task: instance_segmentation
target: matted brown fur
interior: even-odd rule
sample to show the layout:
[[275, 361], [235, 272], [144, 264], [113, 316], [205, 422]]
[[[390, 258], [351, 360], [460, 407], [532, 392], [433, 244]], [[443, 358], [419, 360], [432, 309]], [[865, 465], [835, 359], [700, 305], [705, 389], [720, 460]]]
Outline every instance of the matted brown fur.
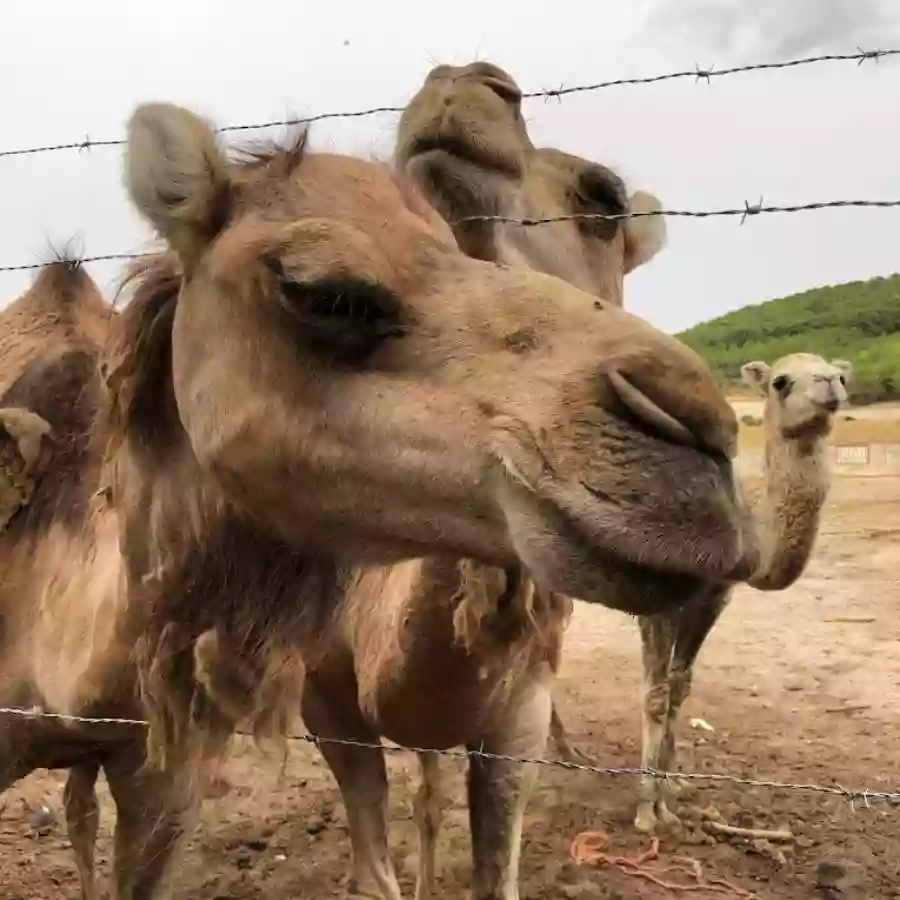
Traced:
[[150, 447], [178, 419], [171, 387], [171, 329], [183, 272], [174, 254], [162, 254], [134, 262], [124, 273], [119, 290], [120, 294], [135, 286], [134, 297], [111, 330], [100, 365], [106, 391], [106, 399], [101, 411], [104, 420], [99, 424], [108, 437], [107, 454], [115, 453], [131, 427], [135, 428], [142, 440], [134, 442], [135, 449], [140, 450], [145, 440]]
[[[186, 534], [181, 557], [146, 590], [136, 589], [141, 607], [135, 650], [141, 697], [149, 718], [148, 763], [163, 766], [175, 758], [218, 753], [240, 719], [251, 717], [256, 735], [282, 738], [297, 707], [301, 680], [297, 647], [310, 632], [318, 630], [335, 601], [326, 587], [330, 580], [300, 552], [261, 538], [255, 529], [241, 523], [235, 511], [218, 500], [218, 513], [191, 519], [195, 534]], [[141, 260], [127, 271], [121, 286], [134, 292], [120, 315], [103, 358], [106, 392], [101, 415], [108, 442], [105, 480], [119, 496], [121, 477], [114, 454], [123, 444], [146, 464], [161, 471], [184, 447], [186, 436], [178, 419], [171, 374], [171, 331], [182, 275], [176, 256], [167, 253]], [[224, 567], [228, 585], [243, 584], [244, 591], [232, 590], [228, 596], [240, 598], [238, 609], [218, 600], [207, 590], [208, 578], [220, 579]], [[152, 545], [153, 533], [134, 538]], [[210, 600], [199, 604], [192, 598], [199, 592]]]
[[460, 560], [459, 565], [460, 586], [451, 599], [456, 640], [472, 653], [487, 655], [492, 652], [508, 660], [513, 675], [518, 658], [537, 652], [545, 656], [554, 672], [558, 667], [561, 636], [573, 611], [573, 604], [570, 598], [537, 588], [533, 581], [516, 573], [479, 565], [471, 560]]

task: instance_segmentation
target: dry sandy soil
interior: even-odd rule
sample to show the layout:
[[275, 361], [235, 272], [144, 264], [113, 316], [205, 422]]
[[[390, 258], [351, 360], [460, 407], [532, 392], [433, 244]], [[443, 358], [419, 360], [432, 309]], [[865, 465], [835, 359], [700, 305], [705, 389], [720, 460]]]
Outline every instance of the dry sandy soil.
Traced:
[[[900, 743], [900, 631], [896, 574], [900, 557], [900, 478], [837, 478], [816, 556], [801, 581], [786, 593], [771, 596], [740, 589], [701, 655], [679, 737], [684, 770], [879, 790], [900, 790], [897, 748]], [[900, 898], [900, 805], [854, 803], [838, 797], [776, 789], [716, 785], [700, 787], [681, 801], [686, 823], [680, 835], [663, 838], [655, 868], [689, 856], [710, 876], [725, 878], [746, 892], [671, 891], [608, 867], [578, 866], [569, 857], [570, 842], [580, 831], [604, 829], [616, 853], [636, 854], [649, 844], [632, 830], [634, 782], [545, 766], [527, 815], [521, 871], [522, 897], [541, 900], [564, 898], [724, 898], [866, 900]], [[224, 769], [235, 787], [228, 796], [206, 801], [202, 823], [177, 870], [173, 900], [289, 900], [340, 896], [350, 859], [345, 817], [335, 784], [312, 746], [295, 742], [282, 776], [280, 759], [265, 757], [249, 743], [241, 743]], [[569, 634], [559, 693], [561, 712], [575, 737], [606, 766], [636, 766], [639, 752], [639, 647], [635, 623], [626, 616], [579, 604]], [[0, 800], [0, 899], [5, 900], [77, 900], [78, 883], [61, 819], [62, 774], [41, 772], [18, 784]], [[447, 759], [452, 796], [440, 845], [441, 898], [468, 897], [468, 842], [461, 762]], [[416, 845], [409, 808], [413, 768], [408, 756], [392, 755], [392, 840], [405, 889], [410, 892]], [[703, 831], [699, 809], [712, 806], [731, 824], [766, 828], [789, 827], [796, 839], [782, 851], [736, 839], [715, 840]], [[113, 817], [105, 784], [101, 784], [103, 819], [98, 851], [102, 882], [106, 883]], [[832, 893], [815, 885], [823, 863], [840, 867], [844, 890]], [[36, 812], [44, 804], [52, 811], [46, 827], [36, 829]], [[690, 727], [689, 719], [699, 716], [715, 728], [712, 733]]]

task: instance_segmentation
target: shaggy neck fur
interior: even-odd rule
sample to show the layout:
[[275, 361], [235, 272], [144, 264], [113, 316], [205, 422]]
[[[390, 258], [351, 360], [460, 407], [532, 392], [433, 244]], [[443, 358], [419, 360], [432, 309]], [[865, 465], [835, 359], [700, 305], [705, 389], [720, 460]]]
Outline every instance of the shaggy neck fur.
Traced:
[[767, 403], [764, 426], [766, 431], [765, 456], [762, 497], [752, 506], [760, 542], [760, 557], [756, 572], [748, 583], [755, 588], [766, 590], [780, 590], [792, 584], [802, 573], [810, 557], [818, 531], [821, 511], [830, 488], [830, 475], [826, 439], [832, 422], [798, 431], [787, 431], [781, 427], [776, 410]]

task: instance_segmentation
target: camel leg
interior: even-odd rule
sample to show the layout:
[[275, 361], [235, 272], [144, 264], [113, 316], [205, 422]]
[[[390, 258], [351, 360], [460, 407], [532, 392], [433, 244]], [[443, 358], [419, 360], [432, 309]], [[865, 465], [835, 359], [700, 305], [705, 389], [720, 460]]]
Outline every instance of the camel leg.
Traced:
[[114, 900], [163, 900], [167, 897], [166, 882], [179, 843], [193, 829], [199, 805], [199, 798], [186, 768], [159, 770], [143, 769], [143, 743], [132, 743], [104, 762], [104, 770], [116, 807], [117, 816], [114, 852]]
[[437, 836], [442, 820], [440, 761], [436, 753], [419, 753], [419, 759], [421, 774], [421, 783], [414, 799], [414, 817], [418, 834], [418, 848], [419, 864], [416, 883], [415, 900], [431, 900], [435, 895], [435, 867]]
[[[702, 646], [727, 605], [729, 590], [723, 587], [715, 589], [684, 609], [679, 617], [669, 676], [669, 700], [660, 760], [660, 766], [666, 771], [675, 771], [676, 763], [675, 731], [681, 708], [691, 691], [693, 667]], [[669, 783], [664, 786], [671, 793], [674, 783]]]
[[0, 734], [0, 795], [18, 781], [32, 772], [36, 767], [24, 760], [14, 751], [12, 742], [5, 741]]
[[[338, 783], [347, 814], [353, 857], [353, 872], [348, 888], [348, 897], [380, 897], [384, 900], [401, 900], [401, 894], [388, 849], [387, 828], [388, 783], [383, 750], [339, 744], [323, 741], [318, 746]], [[302, 701], [302, 717], [308, 728], [319, 737], [379, 744], [379, 736], [366, 724], [359, 709], [347, 710], [346, 705], [335, 702], [317, 685], [312, 677], [306, 676]]]
[[[660, 769], [661, 765], [669, 700], [669, 674], [677, 627], [672, 619], [664, 615], [639, 617], [645, 690], [642, 707], [642, 768]], [[660, 780], [649, 775], [641, 777], [638, 790], [638, 805], [633, 827], [644, 833], [653, 833], [658, 825], [673, 826], [678, 824], [678, 819], [668, 808]]]
[[202, 787], [202, 794], [204, 798], [218, 799], [225, 796], [231, 791], [233, 786], [228, 778], [221, 774], [221, 759], [217, 758], [212, 760], [207, 760], [202, 763], [200, 775]]
[[558, 713], [555, 703], [552, 708], [550, 726], [550, 735], [556, 750], [557, 756], [563, 761], [580, 765], [596, 765], [596, 760], [576, 746], [570, 743], [566, 729]]
[[73, 849], [82, 890], [82, 900], [96, 900], [97, 896], [94, 887], [93, 867], [95, 846], [99, 825], [99, 806], [95, 788], [100, 765], [82, 764], [70, 768], [63, 794], [64, 809], [69, 839]]
[[[519, 900], [518, 876], [524, 812], [537, 775], [536, 766], [474, 756], [469, 763], [468, 784], [473, 860], [473, 900]], [[498, 728], [478, 742], [469, 745], [469, 749], [510, 756], [536, 758], [544, 755], [548, 738], [552, 703], [549, 683], [539, 682], [532, 685], [517, 699], [514, 715], [505, 717]]]

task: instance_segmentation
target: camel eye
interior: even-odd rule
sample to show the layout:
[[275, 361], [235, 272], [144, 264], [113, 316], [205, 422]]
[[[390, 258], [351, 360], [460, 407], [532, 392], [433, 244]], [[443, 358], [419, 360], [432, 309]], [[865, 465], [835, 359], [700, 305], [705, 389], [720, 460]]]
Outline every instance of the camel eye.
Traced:
[[618, 178], [602, 170], [589, 169], [583, 172], [578, 180], [577, 191], [582, 200], [600, 207], [613, 214], [621, 213], [627, 211], [627, 203], [624, 186]]
[[347, 275], [328, 277], [310, 281], [297, 280], [285, 272], [280, 260], [271, 258], [263, 261], [277, 280], [279, 302], [294, 324], [298, 340], [319, 354], [329, 357], [335, 362], [356, 366], [364, 364], [375, 351], [389, 339], [402, 337], [406, 333], [400, 300], [390, 289], [376, 282]]
[[846, 386], [846, 377], [842, 374], [840, 375], [839, 376], [839, 380], [842, 386]]
[[775, 391], [781, 394], [789, 384], [789, 378], [785, 375], [776, 376], [772, 381], [772, 385]]

